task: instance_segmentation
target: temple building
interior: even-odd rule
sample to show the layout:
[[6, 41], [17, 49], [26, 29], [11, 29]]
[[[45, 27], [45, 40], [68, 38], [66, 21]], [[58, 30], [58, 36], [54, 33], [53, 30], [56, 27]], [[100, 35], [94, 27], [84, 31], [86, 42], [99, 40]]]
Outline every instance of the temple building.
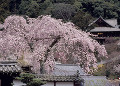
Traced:
[[12, 84], [15, 77], [19, 75], [21, 71], [21, 69], [18, 65], [16, 61], [1, 61], [0, 64], [0, 86], [14, 86]]
[[47, 83], [41, 86], [100, 86], [98, 85], [103, 86], [105, 86], [107, 82], [107, 80], [105, 76], [93, 76], [86, 74], [80, 66], [76, 64], [56, 64], [53, 71], [49, 74], [40, 74], [36, 75], [36, 78], [38, 78], [43, 81], [47, 81]]
[[89, 32], [94, 35], [97, 35], [99, 37], [119, 37], [120, 35], [120, 31], [117, 21], [117, 19], [105, 19], [107, 20], [103, 19], [100, 15], [100, 17], [88, 25], [89, 27], [93, 27]]

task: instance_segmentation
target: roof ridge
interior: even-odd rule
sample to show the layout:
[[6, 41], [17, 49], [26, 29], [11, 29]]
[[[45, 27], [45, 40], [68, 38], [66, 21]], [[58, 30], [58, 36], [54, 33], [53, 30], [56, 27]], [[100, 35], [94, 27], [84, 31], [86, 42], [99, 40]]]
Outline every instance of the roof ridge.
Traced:
[[90, 26], [100, 19], [100, 18], [106, 23], [112, 27], [114, 27], [114, 26], [110, 24], [104, 19], [103, 18], [101, 15], [100, 17], [95, 20], [88, 25], [89, 26]]
[[80, 66], [77, 64], [57, 64], [55, 65], [66, 66]]

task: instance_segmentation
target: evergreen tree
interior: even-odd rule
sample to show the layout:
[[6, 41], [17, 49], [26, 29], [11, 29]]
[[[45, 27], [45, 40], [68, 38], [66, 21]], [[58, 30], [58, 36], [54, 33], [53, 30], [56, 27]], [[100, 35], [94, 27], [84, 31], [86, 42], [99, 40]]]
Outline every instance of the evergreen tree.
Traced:
[[71, 19], [74, 15], [76, 13], [76, 9], [73, 5], [61, 3], [57, 4], [54, 4], [54, 8], [53, 6], [54, 9], [52, 11], [52, 16], [56, 18], [62, 19], [66, 21], [72, 20]]
[[22, 1], [19, 7], [19, 13], [23, 15], [27, 15], [31, 17], [35, 17], [39, 16], [40, 11], [39, 10], [39, 6], [37, 2], [32, 0], [22, 0]]
[[10, 16], [9, 5], [10, 1], [8, 0], [1, 0], [0, 3], [0, 21], [1, 23], [5, 21], [4, 20], [9, 14]]

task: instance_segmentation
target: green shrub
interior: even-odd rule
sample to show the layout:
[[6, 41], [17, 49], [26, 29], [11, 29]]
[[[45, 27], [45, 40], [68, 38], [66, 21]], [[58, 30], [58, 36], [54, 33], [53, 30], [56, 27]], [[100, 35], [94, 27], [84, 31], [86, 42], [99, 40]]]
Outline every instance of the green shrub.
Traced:
[[46, 83], [44, 82], [39, 79], [35, 79], [35, 75], [28, 73], [23, 73], [19, 75], [21, 76], [16, 78], [22, 81], [21, 82], [25, 83], [26, 84], [28, 85], [26, 86], [40, 86]]
[[46, 83], [44, 82], [39, 79], [34, 79], [29, 83], [28, 82], [27, 86], [40, 86]]
[[19, 80], [20, 78], [21, 82], [26, 83], [26, 84], [32, 81], [35, 76], [32, 74], [27, 73], [24, 73], [20, 74]]

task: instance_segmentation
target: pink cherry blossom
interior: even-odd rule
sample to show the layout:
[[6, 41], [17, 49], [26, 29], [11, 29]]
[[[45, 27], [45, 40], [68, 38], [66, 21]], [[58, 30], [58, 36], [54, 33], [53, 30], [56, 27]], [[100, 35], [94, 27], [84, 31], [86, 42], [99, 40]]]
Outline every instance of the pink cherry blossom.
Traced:
[[[0, 48], [0, 52], [1, 58], [6, 59], [8, 59], [8, 57], [11, 59], [19, 59], [22, 57], [25, 62], [30, 65], [33, 66], [32, 71], [36, 73], [40, 73], [40, 62], [43, 62], [46, 72], [49, 73], [54, 69], [55, 61], [58, 61], [62, 63], [77, 64], [81, 65], [82, 69], [83, 67], [85, 71], [88, 72], [92, 69], [90, 69], [91, 66], [95, 67], [97, 61], [96, 57], [99, 58], [103, 57], [107, 58], [107, 53], [104, 46], [102, 46], [96, 41], [91, 38], [87, 33], [80, 30], [77, 30], [77, 28], [73, 23], [69, 22], [65, 23], [60, 20], [55, 19], [48, 15], [46, 16], [40, 16], [37, 18], [32, 18], [26, 17], [26, 20], [24, 17], [20, 16], [13, 15], [6, 18], [6, 19], [3, 26], [4, 26], [4, 30], [2, 31], [0, 31], [0, 44], [1, 42]], [[12, 56], [16, 58], [9, 57]], [[97, 55], [94, 54], [97, 52]]]

